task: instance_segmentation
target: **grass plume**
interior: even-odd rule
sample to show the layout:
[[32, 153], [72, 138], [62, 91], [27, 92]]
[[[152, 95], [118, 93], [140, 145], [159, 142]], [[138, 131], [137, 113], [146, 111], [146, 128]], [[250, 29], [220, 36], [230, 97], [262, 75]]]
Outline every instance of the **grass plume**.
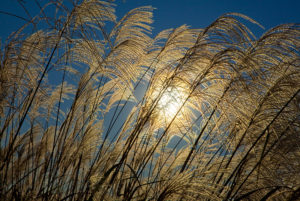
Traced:
[[192, 29], [185, 25], [172, 29], [164, 30], [155, 36], [151, 36], [152, 6], [146, 6], [133, 9], [118, 21], [115, 15], [116, 5], [110, 1], [84, 0], [66, 4], [62, 1], [52, 1], [44, 6], [36, 2], [41, 9], [39, 15], [27, 21], [22, 28], [12, 34], [1, 47], [0, 80], [0, 200], [208, 200], [295, 200], [300, 198], [300, 62], [299, 58], [300, 24], [283, 24], [268, 30], [257, 39], [242, 21], [260, 25], [249, 17], [235, 13], [223, 14], [207, 27], [199, 29]]

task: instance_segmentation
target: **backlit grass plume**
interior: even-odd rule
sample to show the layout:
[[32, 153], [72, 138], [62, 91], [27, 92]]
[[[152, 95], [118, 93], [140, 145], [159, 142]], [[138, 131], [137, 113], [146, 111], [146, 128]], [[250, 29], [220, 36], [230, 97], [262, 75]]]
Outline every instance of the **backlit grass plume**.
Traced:
[[108, 1], [84, 0], [66, 4], [61, 1], [52, 1], [44, 6], [40, 5], [40, 14], [10, 36], [1, 47], [0, 80], [0, 200], [216, 200], [294, 200], [300, 198], [300, 62], [299, 58], [300, 24], [286, 24], [275, 27], [256, 38], [241, 20], [261, 26], [243, 14], [229, 13], [219, 17], [206, 28], [192, 29], [184, 25], [177, 28], [165, 30], [155, 36], [151, 34], [152, 6], [140, 7], [132, 10], [118, 20], [115, 14], [116, 5]]

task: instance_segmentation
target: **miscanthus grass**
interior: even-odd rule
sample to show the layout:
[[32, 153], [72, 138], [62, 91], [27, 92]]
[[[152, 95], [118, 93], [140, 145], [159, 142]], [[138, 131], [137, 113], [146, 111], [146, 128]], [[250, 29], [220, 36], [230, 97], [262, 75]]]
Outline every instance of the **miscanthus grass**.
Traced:
[[108, 1], [88, 0], [68, 2], [53, 0], [43, 6], [36, 2], [40, 9], [39, 15], [28, 19], [22, 28], [13, 33], [1, 46], [0, 81], [0, 200], [218, 200], [295, 200], [300, 198], [300, 64], [299, 60], [300, 24], [286, 24], [271, 28], [258, 38], [245, 26], [251, 23], [262, 26], [243, 14], [231, 13], [220, 16], [206, 28], [192, 29], [185, 25], [172, 29], [164, 30], [155, 36], [151, 35], [152, 7], [148, 6], [133, 9], [118, 20], [115, 15], [116, 5]]

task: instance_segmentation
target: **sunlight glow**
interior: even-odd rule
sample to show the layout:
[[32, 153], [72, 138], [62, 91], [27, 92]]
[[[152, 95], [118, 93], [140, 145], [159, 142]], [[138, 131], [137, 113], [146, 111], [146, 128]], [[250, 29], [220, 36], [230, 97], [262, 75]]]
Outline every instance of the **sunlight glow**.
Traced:
[[172, 121], [173, 127], [177, 127], [180, 123], [180, 125], [184, 124], [191, 114], [190, 111], [190, 105], [191, 97], [189, 97], [190, 91], [190, 86], [188, 80], [186, 79], [177, 72], [173, 71], [169, 69], [164, 69], [163, 71], [156, 73], [151, 84], [151, 86], [148, 92], [149, 96], [149, 100], [146, 104], [145, 108], [154, 108], [151, 118], [152, 125], [158, 128], [162, 128], [168, 126]]
[[186, 94], [182, 88], [178, 87], [168, 87], [158, 102], [158, 107], [160, 115], [161, 117], [162, 115], [165, 119], [170, 120], [175, 116], [180, 109], [180, 108], [182, 109], [181, 110], [178, 115], [183, 112], [184, 107], [183, 109], [182, 106], [185, 100], [186, 96]]

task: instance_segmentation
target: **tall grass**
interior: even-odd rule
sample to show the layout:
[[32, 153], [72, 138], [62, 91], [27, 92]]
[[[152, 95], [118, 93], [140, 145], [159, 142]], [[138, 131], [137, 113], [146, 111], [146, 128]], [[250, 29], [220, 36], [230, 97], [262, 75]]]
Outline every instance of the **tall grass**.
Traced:
[[256, 38], [242, 21], [260, 26], [257, 22], [241, 14], [231, 13], [219, 17], [206, 28], [192, 29], [184, 25], [178, 28], [165, 30], [151, 37], [152, 7], [148, 6], [133, 9], [118, 21], [115, 15], [115, 5], [108, 1], [86, 0], [67, 3], [57, 0], [40, 7], [40, 13], [8, 38], [1, 48], [0, 91], [0, 200], [294, 200], [300, 197], [300, 64], [299, 60], [300, 24], [283, 24], [266, 31], [260, 38]]

